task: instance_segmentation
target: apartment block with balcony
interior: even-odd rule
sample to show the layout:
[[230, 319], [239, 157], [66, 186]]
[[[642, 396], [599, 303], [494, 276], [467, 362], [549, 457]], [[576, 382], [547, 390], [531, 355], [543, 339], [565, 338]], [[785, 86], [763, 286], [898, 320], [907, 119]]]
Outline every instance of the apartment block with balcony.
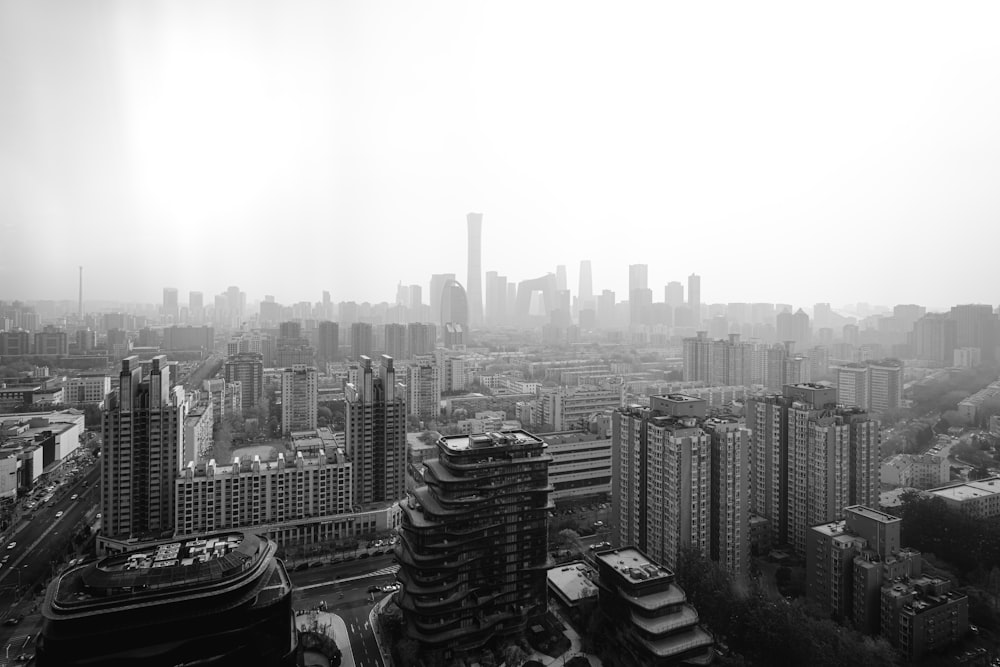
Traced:
[[403, 587], [396, 601], [404, 613], [404, 635], [419, 642], [426, 651], [439, 652], [445, 660], [475, 652], [490, 642], [523, 633], [532, 619], [546, 610], [547, 515], [552, 506], [548, 470], [552, 459], [543, 440], [522, 430], [498, 433], [443, 437], [437, 441], [438, 458], [426, 461], [425, 482], [402, 502], [401, 539], [395, 553], [401, 567], [397, 576]]

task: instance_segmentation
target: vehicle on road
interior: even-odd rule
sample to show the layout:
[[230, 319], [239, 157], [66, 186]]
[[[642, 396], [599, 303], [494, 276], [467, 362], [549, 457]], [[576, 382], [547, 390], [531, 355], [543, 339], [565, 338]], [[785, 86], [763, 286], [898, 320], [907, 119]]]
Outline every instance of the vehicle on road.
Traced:
[[596, 550], [609, 548], [612, 546], [610, 542], [605, 541], [603, 542], [595, 543], [588, 548], [592, 551], [596, 551]]
[[4, 625], [9, 626], [13, 626], [19, 624], [24, 617], [21, 615], [15, 615], [8, 618], [4, 621]]
[[16, 541], [12, 541], [7, 545], [7, 549], [9, 550], [13, 549], [17, 546], [17, 542]]
[[73, 494], [70, 499], [73, 500], [77, 500], [78, 496], [79, 498], [78, 494]]
[[60, 510], [61, 511], [56, 512], [55, 517], [57, 518], [61, 518], [59, 517], [63, 516], [64, 512]]

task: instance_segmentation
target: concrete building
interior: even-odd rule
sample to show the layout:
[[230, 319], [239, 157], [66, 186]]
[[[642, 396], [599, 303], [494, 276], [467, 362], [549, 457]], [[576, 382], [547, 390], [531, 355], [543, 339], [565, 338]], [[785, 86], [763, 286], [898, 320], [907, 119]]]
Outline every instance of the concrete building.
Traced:
[[350, 335], [350, 348], [352, 361], [358, 360], [363, 356], [368, 356], [372, 354], [374, 347], [373, 340], [372, 325], [364, 322], [355, 322], [351, 324]]
[[869, 370], [867, 365], [855, 363], [851, 363], [836, 367], [835, 371], [838, 403], [847, 407], [859, 407], [867, 410], [869, 402], [868, 398]]
[[406, 368], [406, 385], [409, 396], [407, 403], [407, 414], [412, 415], [423, 421], [429, 421], [438, 419], [440, 415], [441, 385], [438, 366], [429, 359], [410, 364]]
[[197, 350], [210, 351], [214, 349], [214, 328], [209, 326], [172, 326], [164, 328], [162, 349], [166, 351]]
[[855, 504], [876, 505], [878, 497], [881, 425], [861, 409], [837, 407], [837, 389], [813, 384], [786, 385], [782, 396], [770, 395], [748, 399], [746, 407], [746, 423], [752, 434], [754, 461], [751, 494], [753, 512], [770, 522], [772, 544], [790, 544], [798, 554], [804, 553], [807, 527], [840, 518], [844, 507]]
[[960, 415], [969, 421], [969, 423], [976, 423], [978, 420], [980, 407], [989, 402], [1000, 402], [1000, 380], [997, 380], [981, 390], [959, 402], [957, 409]]
[[934, 488], [948, 483], [950, 476], [949, 464], [946, 457], [929, 454], [915, 455], [897, 454], [882, 462], [880, 466], [880, 479], [882, 484], [898, 487], [908, 487], [920, 489]]
[[990, 477], [984, 479], [962, 483], [953, 484], [928, 490], [928, 493], [942, 499], [948, 507], [972, 517], [986, 519], [1000, 516], [1000, 477]]
[[34, 334], [34, 343], [33, 354], [44, 356], [64, 356], [68, 354], [68, 337], [65, 331], [49, 325], [44, 327], [43, 331]]
[[482, 281], [481, 252], [482, 213], [468, 213], [467, 217], [468, 235], [468, 260], [467, 287], [469, 318], [466, 323], [476, 327], [481, 327], [483, 320]]
[[192, 408], [185, 417], [184, 424], [183, 447], [184, 445], [183, 461], [201, 460], [213, 445], [214, 414], [211, 402], [207, 400]]
[[102, 527], [98, 542], [98, 552], [114, 547], [111, 542], [125, 543], [130, 539], [151, 539], [174, 529], [174, 481], [180, 471], [183, 452], [183, 427], [186, 409], [183, 388], [171, 386], [170, 371], [165, 354], [152, 358], [149, 376], [144, 379], [138, 357], [133, 356], [123, 359], [118, 391], [110, 394], [103, 416], [103, 443], [101, 461], [101, 489]]
[[327, 321], [322, 321], [318, 323], [317, 332], [317, 353], [318, 361], [323, 364], [333, 363], [340, 360], [339, 337], [339, 326], [337, 322]]
[[609, 629], [614, 653], [622, 658], [623, 664], [662, 667], [670, 665], [710, 665], [715, 657], [713, 637], [700, 626], [697, 610], [687, 602], [685, 592], [677, 585], [675, 573], [635, 547], [624, 548], [599, 552], [594, 557], [599, 575], [597, 580], [602, 618]]
[[956, 348], [972, 347], [981, 349], [981, 360], [988, 363], [996, 360], [997, 340], [997, 317], [994, 313], [991, 304], [964, 304], [953, 306], [947, 317], [956, 322]]
[[540, 433], [536, 435], [547, 443], [547, 451], [552, 457], [552, 462], [549, 467], [549, 479], [554, 489], [552, 496], [556, 504], [575, 498], [596, 497], [609, 498], [611, 491], [612, 457], [612, 438], [582, 430], [545, 433]]
[[104, 400], [111, 390], [110, 376], [102, 373], [84, 373], [68, 379], [64, 391], [64, 400], [69, 404], [82, 403], [93, 403], [103, 408]]
[[[744, 573], [749, 553], [749, 496], [746, 492], [749, 481], [749, 434], [735, 418], [725, 417], [708, 419], [705, 401], [680, 394], [650, 397], [649, 408], [631, 407], [616, 410], [612, 415], [612, 528], [619, 544], [634, 544], [668, 566], [675, 564], [680, 548], [693, 547], [709, 558], [714, 553], [735, 576]], [[719, 461], [713, 461], [713, 453], [718, 453]], [[713, 507], [719, 510], [713, 518]]]
[[41, 667], [81, 667], [85, 665], [195, 665], [209, 660], [216, 665], [257, 665], [263, 667], [294, 667], [299, 651], [292, 605], [292, 584], [281, 562], [275, 556], [276, 544], [254, 535], [235, 531], [164, 542], [140, 551], [91, 561], [60, 571], [50, 584], [41, 607], [43, 621], [33, 663]]
[[887, 411], [899, 409], [903, 403], [904, 367], [901, 361], [893, 359], [886, 359], [879, 361], [868, 362], [868, 377], [869, 377], [867, 410], [876, 414], [882, 414]]
[[691, 314], [692, 320], [691, 325], [696, 327], [700, 325], [701, 321], [701, 305], [700, 276], [692, 273], [688, 278], [688, 287], [687, 285], [688, 297], [687, 304]]
[[606, 410], [617, 408], [621, 406], [621, 391], [619, 387], [582, 386], [575, 387], [539, 388], [537, 412], [533, 419], [533, 423], [552, 431], [562, 431], [577, 428], [588, 423], [591, 416]]
[[357, 383], [348, 383], [345, 387], [346, 409], [346, 442], [347, 454], [354, 466], [354, 503], [364, 506], [373, 503], [391, 503], [403, 498], [405, 491], [406, 440], [406, 387], [396, 382], [393, 358], [384, 355], [377, 370], [368, 356], [361, 356]]
[[533, 620], [546, 612], [547, 514], [552, 508], [547, 470], [551, 459], [542, 440], [521, 430], [500, 433], [442, 437], [438, 442], [438, 458], [426, 461], [425, 484], [416, 488], [401, 505], [402, 521], [396, 555], [402, 589], [395, 602], [403, 610], [403, 635], [418, 641], [425, 650], [439, 653], [445, 661], [473, 653], [492, 640], [524, 633]]
[[958, 347], [957, 340], [957, 325], [956, 321], [943, 314], [930, 313], [925, 315], [915, 322], [912, 333], [911, 344], [915, 358], [933, 362], [943, 365], [948, 365], [953, 362], [954, 350]]
[[437, 328], [435, 324], [431, 323], [411, 323], [407, 325], [407, 348], [412, 358], [420, 356], [433, 354], [436, 345], [437, 335]]
[[263, 371], [264, 367], [262, 354], [247, 352], [242, 352], [229, 357], [226, 362], [224, 368], [225, 382], [230, 383], [239, 382], [241, 390], [241, 403], [245, 411], [255, 408], [263, 397]]
[[315, 430], [317, 426], [318, 374], [316, 368], [303, 365], [295, 365], [291, 367], [283, 369], [281, 376], [281, 395], [282, 433], [287, 434], [296, 431], [306, 431]]

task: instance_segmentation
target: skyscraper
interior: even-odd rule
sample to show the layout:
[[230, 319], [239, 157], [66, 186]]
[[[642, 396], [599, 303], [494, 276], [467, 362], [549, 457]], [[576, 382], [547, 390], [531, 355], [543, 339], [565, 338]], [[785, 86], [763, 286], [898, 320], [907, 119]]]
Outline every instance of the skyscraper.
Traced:
[[411, 358], [407, 346], [407, 326], [402, 324], [386, 324], [384, 327], [384, 350], [387, 355], [397, 360], [403, 360]]
[[174, 324], [178, 323], [179, 314], [178, 299], [178, 289], [170, 287], [164, 287], [163, 292], [162, 321], [168, 324]]
[[316, 368], [303, 365], [295, 365], [283, 370], [281, 378], [282, 396], [282, 434], [287, 434], [298, 431], [310, 431], [317, 429], [317, 405], [318, 395], [317, 372]]
[[375, 369], [369, 356], [361, 356], [357, 382], [345, 385], [346, 415], [346, 450], [354, 465], [354, 501], [358, 504], [393, 502], [402, 498], [405, 492], [406, 439], [406, 392], [404, 384], [396, 382], [393, 359], [383, 354], [380, 366]]
[[680, 282], [672, 281], [666, 285], [664, 295], [665, 303], [673, 308], [679, 307], [684, 305], [684, 287]]
[[914, 323], [912, 335], [912, 346], [914, 356], [918, 359], [935, 362], [945, 365], [953, 364], [954, 352], [957, 346], [957, 321], [943, 314], [928, 313]]
[[691, 274], [688, 278], [688, 306], [691, 311], [693, 319], [694, 326], [700, 325], [701, 321], [701, 306], [700, 277], [695, 274]]
[[591, 260], [581, 260], [580, 264], [578, 300], [580, 310], [590, 309], [596, 311], [596, 305], [594, 301]]
[[407, 325], [407, 348], [410, 352], [411, 356], [415, 357], [421, 355], [433, 354], [435, 348], [437, 328], [435, 324], [431, 323], [411, 323]]
[[551, 508], [548, 469], [551, 460], [541, 439], [522, 430], [509, 432], [442, 437], [437, 441], [438, 457], [427, 461], [424, 482], [402, 504], [400, 542], [396, 549], [402, 590], [396, 600], [404, 615], [403, 633], [429, 651], [449, 650], [463, 658], [494, 639], [523, 634], [532, 621], [546, 611], [547, 514]]
[[634, 264], [629, 266], [629, 294], [638, 289], [644, 289], [648, 288], [648, 265], [644, 264]]
[[151, 359], [149, 376], [144, 380], [138, 356], [130, 356], [122, 360], [118, 391], [111, 393], [102, 419], [103, 441], [101, 468], [102, 537], [123, 542], [131, 538], [150, 539], [172, 529], [174, 518], [174, 480], [181, 470], [182, 463], [185, 404], [183, 387], [171, 388], [170, 369], [165, 355], [157, 355]]
[[189, 294], [189, 306], [188, 310], [190, 323], [195, 324], [200, 324], [203, 322], [204, 312], [203, 293], [199, 291], [191, 291]]
[[451, 281], [455, 281], [455, 274], [452, 273], [448, 274], [432, 274], [429, 287], [429, 302], [431, 310], [431, 320], [438, 323], [441, 322], [441, 303], [444, 286]]
[[997, 318], [989, 304], [965, 304], [953, 306], [948, 316], [956, 322], [956, 347], [961, 348], [971, 347], [981, 349], [981, 360], [988, 363], [996, 360], [997, 336]]
[[442, 327], [448, 324], [460, 324], [463, 329], [468, 329], [470, 316], [469, 305], [466, 291], [457, 281], [451, 280], [444, 284], [441, 295], [441, 310], [440, 314]]
[[481, 239], [482, 223], [483, 214], [479, 213], [468, 213], [467, 217], [468, 233], [468, 268], [466, 288], [466, 292], [468, 299], [468, 320], [465, 324], [477, 327], [482, 325], [483, 316], [482, 299]]

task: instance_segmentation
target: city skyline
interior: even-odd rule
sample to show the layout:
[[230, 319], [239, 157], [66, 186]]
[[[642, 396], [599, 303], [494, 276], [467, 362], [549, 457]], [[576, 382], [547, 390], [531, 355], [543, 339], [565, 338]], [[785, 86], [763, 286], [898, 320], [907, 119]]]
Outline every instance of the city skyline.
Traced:
[[[401, 3], [359, 7], [217, 3], [189, 5], [156, 3], [4, 4], [0, 9], [0, 86], [10, 92], [0, 116], [0, 237], [7, 248], [26, 248], [44, 234], [44, 253], [8, 252], [0, 266], [1, 298], [76, 300], [78, 267], [85, 267], [84, 298], [153, 302], [166, 284], [186, 293], [237, 284], [249, 294], [272, 294], [288, 304], [329, 289], [338, 300], [389, 301], [397, 283], [426, 285], [430, 273], [467, 274], [465, 214], [483, 212], [481, 268], [519, 282], [567, 266], [567, 285], [577, 286], [579, 260], [592, 260], [594, 293], [609, 288], [625, 299], [629, 264], [648, 264], [650, 289], [695, 273], [705, 277], [703, 303], [767, 301], [794, 303], [993, 303], [992, 250], [1000, 234], [992, 188], [1000, 168], [1000, 92], [988, 82], [1000, 62], [1000, 48], [992, 34], [1000, 7], [973, 3], [942, 12], [898, 2], [838, 12], [781, 3], [722, 8], [636, 5], [613, 12], [567, 3], [414, 7]], [[135, 248], [147, 247], [172, 261], [156, 263]], [[370, 271], [376, 248], [384, 270]], [[934, 253], [948, 242], [957, 250]]]

